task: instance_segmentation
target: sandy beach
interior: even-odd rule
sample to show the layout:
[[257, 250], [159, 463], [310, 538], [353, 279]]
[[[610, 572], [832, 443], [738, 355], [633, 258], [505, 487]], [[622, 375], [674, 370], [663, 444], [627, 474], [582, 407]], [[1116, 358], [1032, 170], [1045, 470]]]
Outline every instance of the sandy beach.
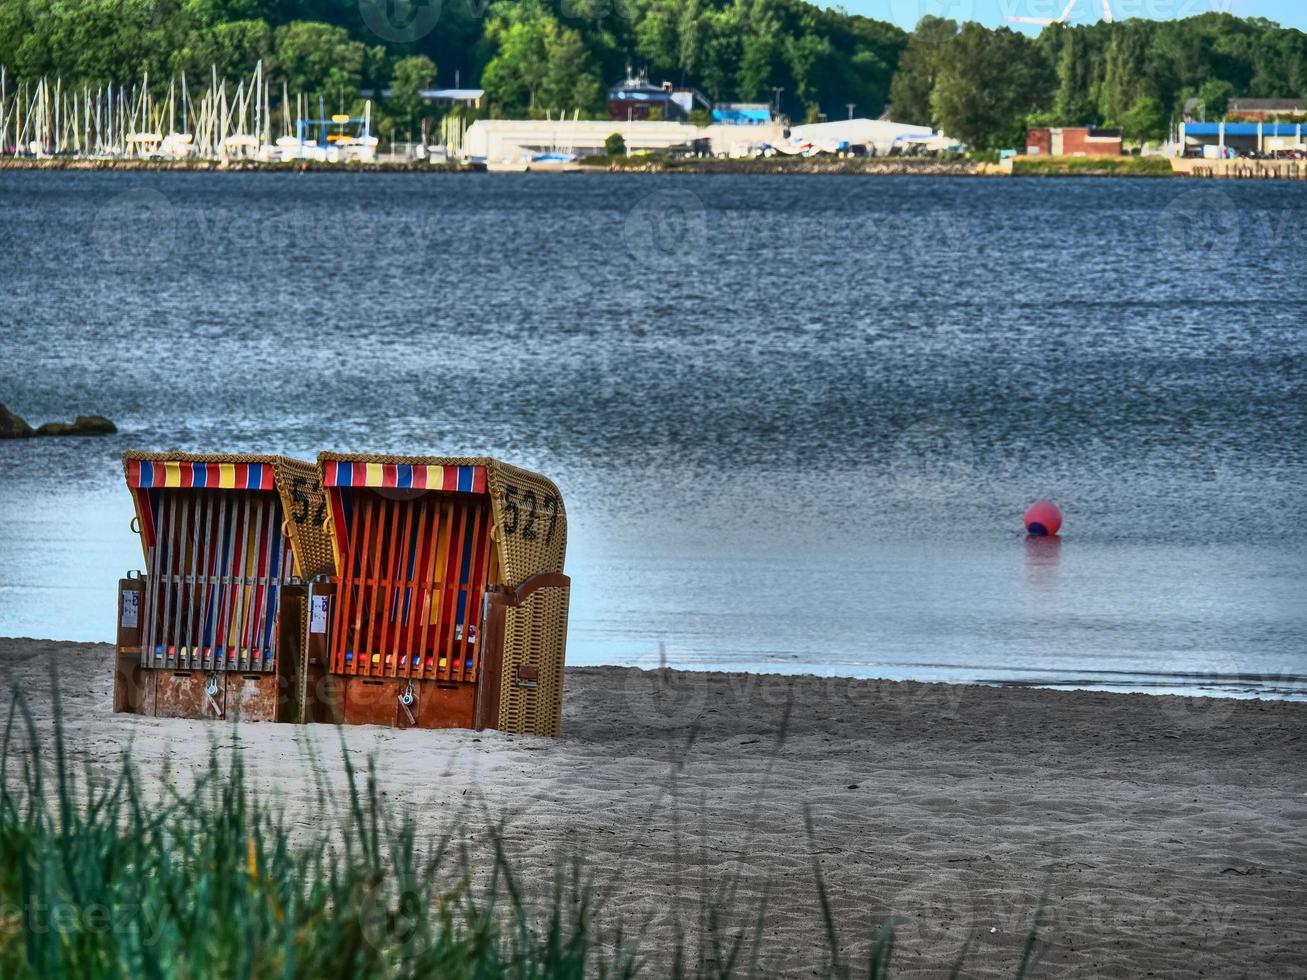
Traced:
[[25, 692], [39, 728], [53, 717], [49, 670], [58, 667], [70, 754], [109, 774], [125, 746], [157, 783], [180, 780], [216, 737], [237, 744], [258, 785], [281, 799], [291, 820], [309, 831], [324, 824], [314, 802], [317, 782], [342, 790], [341, 743], [358, 763], [374, 755], [382, 788], [395, 811], [418, 814], [433, 837], [451, 827], [475, 849], [488, 820], [503, 821], [511, 856], [523, 879], [543, 884], [581, 855], [595, 876], [603, 922], [623, 920], [653, 957], [682, 932], [707, 968], [708, 908], [720, 909], [719, 934], [761, 929], [759, 976], [812, 976], [829, 959], [813, 872], [819, 861], [840, 933], [839, 957], [858, 964], [887, 916], [896, 919], [895, 976], [945, 976], [966, 946], [965, 976], [1013, 976], [1042, 895], [1046, 896], [1037, 976], [1289, 976], [1307, 966], [1307, 704], [821, 679], [592, 668], [567, 671], [564, 735], [558, 741], [474, 732], [215, 724], [111, 715], [111, 646], [3, 638], [0, 653], [7, 715], [15, 685]]

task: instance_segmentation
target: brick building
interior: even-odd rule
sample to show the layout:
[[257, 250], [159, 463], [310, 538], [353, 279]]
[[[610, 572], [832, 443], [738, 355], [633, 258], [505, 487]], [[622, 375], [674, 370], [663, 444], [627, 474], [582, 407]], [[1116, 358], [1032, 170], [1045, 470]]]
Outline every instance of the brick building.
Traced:
[[1031, 156], [1120, 156], [1122, 152], [1122, 139], [1120, 131], [1087, 127], [1064, 127], [1060, 128], [1032, 128], [1028, 131], [1026, 153]]

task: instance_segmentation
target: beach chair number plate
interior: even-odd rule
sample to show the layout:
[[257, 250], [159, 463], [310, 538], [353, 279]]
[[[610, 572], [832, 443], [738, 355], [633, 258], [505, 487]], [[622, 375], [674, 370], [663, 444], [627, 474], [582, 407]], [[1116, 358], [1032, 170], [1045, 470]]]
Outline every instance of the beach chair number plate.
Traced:
[[328, 596], [313, 596], [310, 625], [310, 632], [314, 634], [323, 634], [327, 633], [328, 603]]

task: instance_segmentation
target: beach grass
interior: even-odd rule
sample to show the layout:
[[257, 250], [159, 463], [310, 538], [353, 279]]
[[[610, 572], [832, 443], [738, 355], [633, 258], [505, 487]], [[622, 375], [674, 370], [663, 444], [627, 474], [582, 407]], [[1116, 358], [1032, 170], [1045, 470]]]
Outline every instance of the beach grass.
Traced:
[[1125, 176], [1170, 177], [1176, 175], [1169, 159], [1160, 157], [1133, 157], [1129, 156], [1113, 157], [1090, 156], [1080, 157], [1050, 157], [1018, 156], [1013, 159], [1013, 174], [1017, 176]]
[[[107, 781], [76, 773], [65, 754], [61, 722], [49, 734], [35, 731], [20, 700], [6, 727], [0, 764], [0, 975], [7, 978], [98, 977], [347, 977], [540, 978], [633, 976], [636, 962], [620, 941], [601, 954], [589, 925], [588, 895], [578, 882], [560, 881], [552, 910], [539, 922], [529, 916], [500, 847], [495, 846], [489, 882], [474, 895], [469, 857], [445, 838], [423, 855], [412, 819], [392, 820], [374, 773], [361, 774], [344, 758], [350, 789], [338, 816], [339, 833], [294, 831], [276, 807], [254, 792], [238, 751], [224, 760], [216, 744], [190, 786], [159, 801], [147, 800], [137, 766], [125, 757], [119, 774]], [[15, 752], [17, 737], [29, 741], [30, 753]]]
[[[394, 816], [371, 765], [362, 772], [341, 752], [349, 792], [340, 800], [319, 799], [321, 818], [308, 828], [290, 825], [276, 804], [255, 790], [238, 751], [213, 743], [201, 768], [183, 780], [164, 779], [165, 794], [146, 792], [141, 772], [127, 751], [109, 778], [76, 767], [68, 757], [58, 705], [50, 731], [38, 730], [20, 693], [14, 693], [0, 748], [0, 976], [7, 978], [203, 978], [214, 977], [521, 978], [733, 977], [753, 975], [764, 946], [761, 909], [755, 928], [670, 950], [640, 950], [638, 922], [623, 931], [601, 930], [593, 919], [603, 891], [580, 861], [558, 875], [545, 902], [529, 901], [504, 851], [502, 829], [486, 819], [480, 875], [467, 849], [448, 836], [423, 844], [412, 816]], [[813, 964], [813, 975], [889, 977], [894, 943], [893, 921], [885, 923], [867, 961], [855, 965], [840, 961], [841, 942], [819, 865], [814, 860], [815, 896], [827, 926], [827, 962]], [[1037, 946], [1033, 931], [1017, 975], [1024, 974]], [[721, 935], [710, 913], [709, 932]]]

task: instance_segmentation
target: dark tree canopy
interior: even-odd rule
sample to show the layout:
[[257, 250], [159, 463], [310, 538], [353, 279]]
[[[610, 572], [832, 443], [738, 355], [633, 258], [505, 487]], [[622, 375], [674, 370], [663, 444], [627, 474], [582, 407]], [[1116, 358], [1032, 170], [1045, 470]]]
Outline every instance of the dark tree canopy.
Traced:
[[1307, 94], [1307, 35], [1263, 20], [1213, 13], [1177, 21], [1136, 20], [1046, 29], [1036, 37], [926, 16], [911, 34], [885, 22], [795, 0], [409, 0], [409, 4], [372, 0], [6, 0], [0, 0], [0, 61], [11, 80], [59, 79], [68, 86], [137, 85], [146, 72], [159, 93], [183, 70], [194, 84], [206, 84], [213, 70], [235, 83], [261, 61], [274, 90], [325, 98], [333, 106], [357, 100], [359, 88], [391, 88], [395, 104], [379, 108], [409, 126], [437, 111], [415, 96], [438, 66], [438, 84], [482, 85], [488, 92], [484, 112], [501, 115], [559, 113], [604, 116], [606, 89], [631, 68], [647, 70], [652, 80], [696, 87], [713, 100], [772, 101], [779, 90], [780, 107], [791, 118], [843, 118], [850, 103], [858, 115], [877, 116], [891, 103], [898, 120], [935, 125], [978, 147], [1018, 145], [1027, 123], [1117, 125], [1136, 139], [1160, 139], [1191, 97], [1201, 100], [1206, 118], [1219, 118], [1229, 97], [1302, 97]]

